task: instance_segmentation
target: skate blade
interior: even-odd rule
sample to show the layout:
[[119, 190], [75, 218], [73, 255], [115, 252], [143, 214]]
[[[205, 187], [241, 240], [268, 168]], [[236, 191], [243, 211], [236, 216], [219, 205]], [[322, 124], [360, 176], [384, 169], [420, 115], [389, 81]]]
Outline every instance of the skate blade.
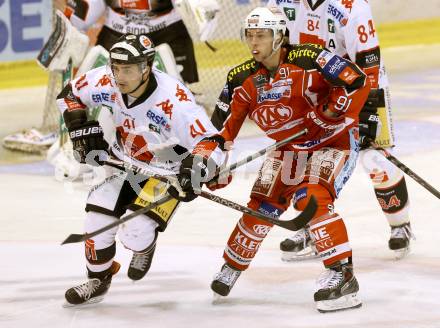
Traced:
[[76, 307], [76, 308], [85, 306], [98, 303], [102, 301], [105, 298], [102, 296], [97, 296], [99, 297], [92, 298], [85, 302], [80, 304], [72, 304], [66, 301], [62, 304], [63, 308], [71, 308]]
[[399, 260], [404, 258], [410, 253], [410, 249], [408, 246], [407, 248], [396, 250], [394, 250], [394, 256], [395, 260]]
[[311, 248], [307, 249], [307, 248], [300, 252], [289, 252], [283, 251], [281, 256], [281, 260], [285, 262], [292, 262], [309, 260], [319, 258], [318, 254], [314, 252]]
[[361, 308], [362, 304], [361, 300], [357, 297], [357, 293], [353, 293], [351, 294], [345, 295], [339, 298], [334, 300], [318, 301], [316, 302], [317, 310], [322, 313], [341, 311], [350, 309]]

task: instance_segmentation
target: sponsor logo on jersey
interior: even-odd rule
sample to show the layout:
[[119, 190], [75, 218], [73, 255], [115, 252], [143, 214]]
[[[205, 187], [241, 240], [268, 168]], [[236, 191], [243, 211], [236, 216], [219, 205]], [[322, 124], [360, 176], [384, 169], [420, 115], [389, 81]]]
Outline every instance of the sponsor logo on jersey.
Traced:
[[109, 84], [112, 88], [113, 86], [112, 82], [109, 76], [105, 74], [105, 75], [102, 76], [100, 80], [99, 80], [95, 86], [96, 87], [101, 86], [105, 86]]
[[329, 33], [335, 33], [335, 24], [333, 20], [332, 19], [328, 19], [327, 23], [328, 25], [328, 29]]
[[149, 49], [151, 46], [152, 45], [150, 39], [144, 35], [141, 35], [139, 39], [140, 41], [140, 42], [145, 49]]
[[168, 123], [167, 119], [155, 113], [151, 110], [148, 110], [148, 111], [146, 115], [149, 119], [158, 125], [162, 127], [167, 131], [170, 131], [170, 126]]
[[264, 90], [264, 88], [262, 88], [258, 89], [257, 94], [258, 92], [257, 99], [257, 103], [261, 103], [265, 101], [277, 101], [284, 97], [290, 97], [291, 93], [291, 89], [290, 86], [281, 86], [277, 87], [272, 87], [272, 88], [268, 90]]
[[306, 148], [310, 148], [315, 146], [321, 143], [322, 142], [321, 139], [316, 139], [318, 140], [314, 140], [308, 141], [304, 143], [298, 144], [297, 147]]
[[172, 116], [172, 110], [174, 106], [171, 102], [170, 104], [170, 99], [168, 99], [166, 100], [161, 102], [155, 105], [159, 107], [160, 107], [165, 114], [166, 115], [168, 115], [171, 120]]
[[319, 54], [319, 55], [316, 60], [316, 61], [321, 68], [324, 68], [327, 64], [335, 55], [328, 51], [324, 50]]
[[372, 53], [365, 56], [365, 64], [369, 66], [370, 68], [373, 65], [378, 65], [379, 63], [379, 58], [377, 54], [373, 53]]
[[157, 132], [155, 133], [160, 133], [161, 129], [160, 131], [160, 128], [155, 125], [150, 123], [148, 126], [150, 131]]
[[293, 110], [291, 107], [280, 104], [275, 104], [273, 105], [263, 105], [259, 107], [251, 114], [251, 118], [262, 128], [264, 129], [277, 127], [289, 121], [293, 114]]
[[229, 72], [228, 76], [228, 80], [229, 82], [233, 80], [233, 79], [238, 73], [250, 70], [255, 68], [256, 67], [256, 63], [257, 62], [253, 61], [249, 63], [245, 63], [236, 67]]
[[93, 102], [98, 103], [100, 103], [104, 101], [112, 101], [111, 95], [109, 93], [105, 93], [101, 92], [102, 93], [92, 94], [91, 98], [92, 97]]
[[346, 25], [348, 20], [345, 16], [339, 9], [335, 7], [331, 4], [329, 4], [327, 12], [333, 16], [342, 26], [344, 26]]
[[191, 99], [189, 99], [187, 94], [183, 88], [180, 88], [178, 84], [177, 83], [176, 88], [177, 86], [176, 91], [175, 97], [176, 96], [180, 102], [185, 101], [191, 101]]
[[352, 69], [346, 61], [341, 58], [326, 51], [323, 51], [318, 57], [316, 61], [321, 67], [324, 74], [329, 77], [333, 79], [339, 79], [345, 82], [350, 85], [360, 76], [354, 69]]
[[285, 15], [289, 21], [295, 21], [296, 17], [296, 13], [294, 8], [283, 7], [283, 8]]
[[230, 106], [229, 105], [225, 103], [220, 100], [219, 99], [216, 103], [216, 106], [222, 110], [222, 111], [226, 112], [228, 111]]
[[270, 231], [271, 227], [266, 225], [254, 225], [252, 229], [258, 235], [262, 236], [266, 236], [269, 231]]
[[[317, 57], [317, 52], [313, 50], [309, 49], [303, 49], [295, 50], [295, 49], [290, 51], [288, 56], [288, 60], [291, 61], [298, 58], [304, 57], [308, 57], [313, 59]], [[314, 45], [317, 49], [320, 46]]]
[[293, 204], [294, 204], [300, 200], [306, 198], [307, 196], [307, 187], [303, 187], [305, 188], [298, 189], [295, 193], [293, 199]]
[[343, 81], [350, 85], [359, 77], [359, 74], [350, 67], [348, 65], [339, 75], [338, 77]]

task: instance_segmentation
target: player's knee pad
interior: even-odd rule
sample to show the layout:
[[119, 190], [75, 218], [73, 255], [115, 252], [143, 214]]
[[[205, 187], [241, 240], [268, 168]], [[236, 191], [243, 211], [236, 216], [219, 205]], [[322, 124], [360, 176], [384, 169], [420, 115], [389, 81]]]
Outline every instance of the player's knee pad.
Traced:
[[[89, 211], [86, 215], [84, 226], [85, 233], [89, 233], [95, 231], [107, 225], [112, 223], [118, 219], [114, 217], [93, 211]], [[102, 233], [97, 235], [92, 238], [94, 244], [94, 248], [98, 250], [107, 248], [113, 244], [115, 240], [115, 236], [119, 227], [114, 227]]]
[[[116, 252], [115, 236], [118, 228], [114, 227], [92, 238], [85, 241], [85, 255], [87, 262], [87, 268], [93, 272], [100, 272], [108, 269], [111, 265]], [[113, 222], [116, 218], [99, 213], [91, 211], [87, 213], [85, 223], [85, 231], [89, 233], [99, 229]]]
[[304, 183], [299, 185], [295, 192], [293, 196], [293, 205], [295, 209], [299, 211], [303, 211], [306, 207], [312, 195], [314, 196], [317, 202], [317, 210], [314, 216], [314, 218], [329, 214], [333, 211], [333, 198], [329, 191], [323, 186], [318, 184], [310, 184]]
[[[145, 215], [140, 215], [124, 223], [119, 230], [118, 236], [122, 244], [127, 248], [133, 251], [138, 252], [144, 251], [146, 249], [155, 242], [157, 234], [158, 223], [153, 220]], [[133, 212], [131, 211], [127, 211], [127, 215]]]
[[[234, 267], [240, 270], [244, 270], [247, 269], [258, 250], [261, 244], [273, 225], [270, 223], [249, 215], [243, 215], [243, 217], [239, 220], [228, 241], [224, 253], [224, 259]], [[278, 217], [282, 214], [283, 210], [267, 202], [253, 199], [248, 204], [249, 207], [263, 214], [274, 217]]]

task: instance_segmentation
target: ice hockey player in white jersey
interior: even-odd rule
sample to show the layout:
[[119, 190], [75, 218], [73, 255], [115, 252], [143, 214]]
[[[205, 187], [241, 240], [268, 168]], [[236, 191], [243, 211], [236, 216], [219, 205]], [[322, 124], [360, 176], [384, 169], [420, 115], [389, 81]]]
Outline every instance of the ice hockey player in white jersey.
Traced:
[[[405, 179], [401, 171], [372, 148], [373, 141], [381, 147], [390, 148], [394, 146], [394, 137], [388, 80], [381, 56], [377, 32], [374, 23], [370, 6], [366, 0], [269, 0], [267, 7], [276, 7], [285, 15], [289, 32], [289, 40], [290, 44], [307, 43], [313, 43], [322, 45], [340, 56], [348, 58], [357, 64], [367, 74], [371, 87], [370, 95], [360, 115], [360, 129], [361, 161], [373, 184], [375, 195], [386, 217], [391, 228], [391, 236], [388, 243], [390, 249], [396, 252], [396, 257], [400, 258], [407, 254], [412, 236], [409, 217], [409, 199]], [[281, 242], [282, 258], [287, 261], [310, 257], [316, 254], [309, 232], [303, 229], [293, 236]]]
[[[124, 214], [146, 206], [156, 199], [155, 195], [167, 191], [174, 198], [150, 211], [124, 223], [118, 233], [119, 239], [125, 247], [133, 251], [133, 257], [128, 270], [129, 279], [136, 280], [143, 278], [150, 268], [158, 234], [165, 230], [181, 201], [190, 201], [198, 197], [194, 189], [211, 178], [216, 169], [224, 160], [224, 155], [213, 135], [218, 133], [209, 120], [203, 108], [196, 104], [194, 97], [180, 81], [151, 67], [155, 53], [153, 44], [146, 35], [123, 35], [110, 49], [110, 65], [94, 69], [70, 82], [58, 96], [57, 102], [65, 120], [77, 159], [94, 165], [104, 164], [102, 156], [106, 153], [144, 169], [164, 175], [176, 174], [180, 186], [172, 186], [168, 188], [167, 184], [151, 177], [140, 181], [128, 173], [116, 170], [101, 183], [90, 190], [86, 205], [85, 232], [92, 232], [118, 219]], [[115, 238], [118, 228], [116, 227], [85, 241], [86, 264], [89, 280], [85, 283], [68, 289], [65, 295], [67, 306], [99, 302], [108, 290], [113, 276], [121, 267], [114, 259], [116, 248]], [[100, 104], [111, 112], [115, 130], [111, 145], [104, 139], [102, 129], [97, 121], [87, 121], [86, 108]]]

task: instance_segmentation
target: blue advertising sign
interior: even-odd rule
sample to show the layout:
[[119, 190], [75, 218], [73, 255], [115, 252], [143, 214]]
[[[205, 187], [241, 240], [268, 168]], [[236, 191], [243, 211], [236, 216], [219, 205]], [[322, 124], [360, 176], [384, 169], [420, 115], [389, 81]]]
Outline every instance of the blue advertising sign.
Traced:
[[0, 61], [9, 61], [34, 59], [51, 33], [51, 24], [52, 0], [0, 0]]

